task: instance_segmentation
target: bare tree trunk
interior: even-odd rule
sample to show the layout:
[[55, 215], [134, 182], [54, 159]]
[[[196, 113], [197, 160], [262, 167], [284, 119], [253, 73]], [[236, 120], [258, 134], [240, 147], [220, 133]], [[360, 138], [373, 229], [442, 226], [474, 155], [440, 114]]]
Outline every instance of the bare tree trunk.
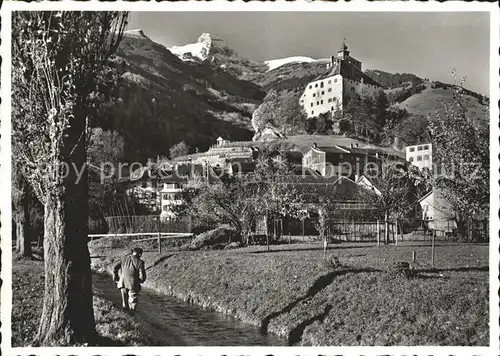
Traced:
[[30, 220], [30, 200], [31, 196], [29, 193], [29, 186], [27, 181], [20, 175], [18, 182], [20, 185], [19, 189], [21, 196], [15, 201], [16, 205], [18, 204], [14, 217], [16, 232], [16, 251], [23, 257], [31, 257], [32, 254], [29, 222]]
[[[93, 344], [96, 339], [95, 323], [93, 311], [92, 284], [92, 279], [88, 246], [88, 173], [85, 164], [85, 135], [76, 135], [72, 134], [73, 141], [64, 143], [73, 152], [63, 155], [71, 158], [69, 174], [64, 180], [63, 185], [49, 191], [46, 198], [44, 219], [45, 223], [44, 241], [45, 279], [45, 290], [43, 308], [36, 344], [58, 346], [76, 344]], [[73, 127], [80, 132], [85, 132], [85, 120], [75, 120]], [[78, 182], [75, 168], [80, 170], [85, 166], [85, 171]]]

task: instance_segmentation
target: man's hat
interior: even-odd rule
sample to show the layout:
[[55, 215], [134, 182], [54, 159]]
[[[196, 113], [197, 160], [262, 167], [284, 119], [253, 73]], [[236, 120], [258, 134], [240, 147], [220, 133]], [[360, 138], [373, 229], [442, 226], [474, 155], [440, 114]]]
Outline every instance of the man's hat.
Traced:
[[142, 256], [143, 250], [142, 248], [135, 247], [137, 248], [133, 248], [132, 251], [132, 253], [141, 254]]

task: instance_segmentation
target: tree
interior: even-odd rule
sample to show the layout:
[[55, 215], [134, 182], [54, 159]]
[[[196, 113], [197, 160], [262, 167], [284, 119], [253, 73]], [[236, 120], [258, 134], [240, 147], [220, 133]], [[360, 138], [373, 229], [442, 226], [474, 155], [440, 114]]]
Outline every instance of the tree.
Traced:
[[[454, 101], [443, 106], [443, 111], [430, 119], [429, 129], [433, 145], [433, 160], [434, 168], [430, 178], [431, 184], [451, 205], [454, 211], [458, 232], [462, 238], [467, 238], [467, 226], [472, 219], [477, 216], [487, 216], [489, 211], [489, 199], [490, 195], [489, 184], [490, 159], [489, 142], [489, 127], [488, 122], [483, 122], [475, 118], [474, 113], [470, 110], [471, 106], [462, 88], [463, 80], [460, 85], [454, 87], [453, 97]], [[456, 82], [454, 71], [453, 76]]]
[[305, 133], [307, 124], [307, 116], [304, 109], [300, 104], [299, 100], [296, 96], [292, 95], [288, 95], [280, 98], [279, 111], [278, 110], [277, 121], [273, 124], [277, 127], [286, 135], [294, 135], [301, 134]]
[[275, 90], [271, 90], [266, 96], [262, 104], [256, 109], [252, 115], [252, 125], [255, 132], [259, 132], [265, 128], [268, 123], [274, 123], [277, 121], [277, 117], [279, 108], [279, 98], [277, 93]]
[[125, 143], [123, 137], [117, 132], [113, 130], [103, 130], [100, 126], [92, 129], [89, 139], [88, 152], [88, 159], [91, 164], [98, 166], [104, 165], [108, 168], [113, 168], [113, 171], [118, 172], [118, 165], [124, 157], [124, 151]]
[[200, 186], [185, 193], [189, 201], [184, 212], [194, 217], [205, 226], [212, 226], [222, 224], [228, 224], [236, 229], [245, 244], [249, 241], [252, 227], [260, 217], [276, 218], [290, 216], [297, 213], [301, 204], [300, 196], [288, 182], [290, 166], [286, 160], [280, 154], [278, 159], [270, 153], [264, 153], [259, 158], [254, 172], [246, 175], [223, 176], [219, 182], [211, 185]]
[[38, 199], [44, 204], [44, 242], [45, 288], [42, 315], [35, 344], [46, 345], [64, 345], [96, 342], [96, 335], [92, 296], [92, 283], [88, 245], [88, 215], [87, 136], [90, 125], [103, 101], [110, 95], [117, 82], [117, 72], [111, 60], [121, 40], [128, 17], [128, 13], [112, 12], [46, 12], [22, 11], [13, 13], [12, 80], [13, 93], [12, 98], [13, 150]]
[[15, 157], [13, 160], [13, 167], [12, 174], [13, 178], [12, 185], [12, 209], [16, 232], [16, 250], [21, 257], [31, 257], [32, 252], [31, 247], [31, 242], [32, 238], [30, 235], [30, 206], [31, 194], [29, 185], [25, 177], [23, 176], [22, 171], [16, 162]]
[[188, 155], [190, 151], [190, 147], [187, 145], [185, 141], [182, 141], [172, 146], [169, 150], [170, 154], [170, 158], [172, 159], [183, 156]]
[[371, 183], [366, 190], [365, 199], [368, 204], [384, 218], [385, 226], [385, 242], [388, 243], [388, 218], [400, 219], [407, 215], [414, 207], [419, 196], [418, 191], [419, 187], [423, 182], [418, 170], [407, 162], [401, 162], [393, 160], [388, 157], [381, 157], [380, 161], [366, 170], [365, 175]]

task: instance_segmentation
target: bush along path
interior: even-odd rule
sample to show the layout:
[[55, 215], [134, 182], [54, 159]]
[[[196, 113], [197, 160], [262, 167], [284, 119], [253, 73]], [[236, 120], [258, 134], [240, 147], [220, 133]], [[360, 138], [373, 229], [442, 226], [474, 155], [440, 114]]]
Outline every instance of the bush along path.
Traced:
[[[456, 244], [436, 249], [436, 260], [441, 262], [438, 269], [420, 263], [417, 274], [394, 273], [394, 267], [400, 261], [411, 259], [412, 250], [417, 250], [421, 261], [430, 260], [427, 245], [380, 248], [358, 244], [340, 244], [328, 251], [328, 260], [323, 259], [321, 245], [273, 245], [270, 251], [262, 246], [220, 251], [172, 251], [159, 255], [151, 251], [144, 254], [148, 276], [145, 286], [159, 292], [208, 309], [228, 314], [259, 328], [263, 334], [275, 334], [287, 339], [289, 345], [487, 345], [489, 332], [488, 321], [488, 246]], [[94, 268], [102, 271], [111, 269], [114, 260], [126, 253], [126, 249], [104, 250], [94, 247], [92, 251]]]

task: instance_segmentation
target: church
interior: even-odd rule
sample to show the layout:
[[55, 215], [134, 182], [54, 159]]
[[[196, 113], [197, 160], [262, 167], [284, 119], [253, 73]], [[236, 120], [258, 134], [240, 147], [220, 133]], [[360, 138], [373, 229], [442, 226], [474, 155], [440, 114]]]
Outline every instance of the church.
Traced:
[[350, 53], [344, 39], [341, 49], [337, 52], [337, 56], [332, 56], [326, 67], [327, 71], [311, 82], [307, 84], [306, 88], [300, 99], [300, 103], [307, 114], [307, 118], [316, 117], [322, 113], [333, 112], [343, 109], [343, 104], [349, 96], [361, 89], [374, 95], [378, 91], [383, 90], [383, 86], [378, 83], [367, 75], [362, 70], [362, 63], [350, 56]]

